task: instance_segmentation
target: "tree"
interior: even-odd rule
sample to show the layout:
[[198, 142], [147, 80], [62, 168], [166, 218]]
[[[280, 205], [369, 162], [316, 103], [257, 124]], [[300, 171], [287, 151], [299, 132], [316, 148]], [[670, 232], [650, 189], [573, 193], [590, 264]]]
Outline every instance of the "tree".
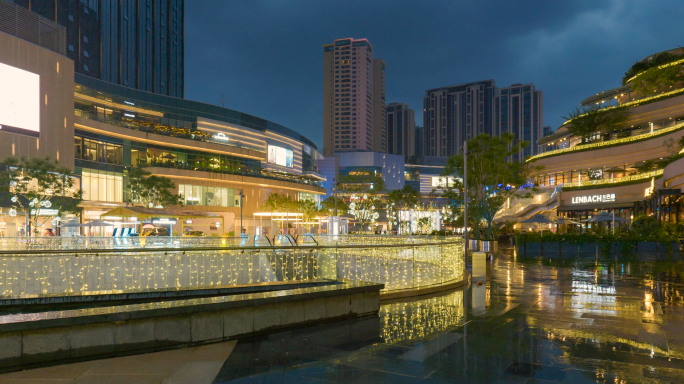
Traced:
[[52, 161], [49, 157], [41, 158], [9, 157], [0, 163], [0, 191], [10, 196], [11, 205], [10, 216], [16, 216], [18, 211], [24, 212], [29, 219], [28, 235], [33, 232], [37, 234], [38, 228], [50, 220], [67, 212], [77, 212], [81, 209], [79, 205], [82, 201], [83, 190], [75, 188], [75, 179], [70, 169], [62, 166], [56, 161]]
[[175, 183], [170, 179], [163, 176], [153, 175], [148, 171], [141, 168], [134, 167], [127, 171], [131, 203], [138, 203], [150, 208], [175, 206], [178, 205], [183, 205], [183, 201], [180, 195], [174, 193], [176, 189]]
[[[465, 194], [469, 200], [469, 220], [472, 218], [476, 226], [476, 234], [479, 234], [479, 222], [484, 221], [487, 225], [487, 239], [492, 239], [492, 222], [496, 214], [507, 200], [515, 196], [519, 198], [529, 198], [536, 189], [528, 180], [533, 170], [539, 170], [539, 167], [534, 167], [532, 162], [524, 161], [513, 161], [520, 150], [526, 147], [529, 143], [525, 142], [515, 143], [515, 137], [511, 134], [505, 133], [498, 137], [492, 137], [486, 134], [480, 134], [468, 143], [468, 190]], [[448, 158], [444, 176], [464, 174], [463, 155], [458, 155]], [[453, 189], [447, 188], [446, 196], [453, 199], [458, 197]], [[462, 189], [462, 180], [454, 183]], [[457, 201], [463, 204], [461, 198]]]
[[[331, 195], [322, 202], [322, 208], [325, 213], [329, 216], [335, 216], [335, 196]], [[337, 196], [337, 207], [338, 215], [342, 214], [346, 214], [349, 209], [349, 206], [345, 200]]]
[[[264, 207], [267, 210], [272, 212], [285, 213], [287, 217], [290, 212], [298, 212], [298, 207], [297, 203], [293, 199], [286, 195], [282, 195], [277, 193], [271, 193], [267, 198]], [[285, 221], [283, 221], [283, 225], [285, 225]]]
[[567, 120], [565, 126], [569, 132], [578, 137], [582, 137], [584, 143], [593, 136], [606, 134], [623, 128], [626, 124], [629, 118], [629, 112], [627, 107], [619, 107], [608, 109], [602, 109], [597, 105], [592, 105], [582, 109], [578, 108], [570, 112], [567, 117], [562, 117]]
[[318, 205], [314, 200], [310, 199], [300, 199], [297, 203], [297, 211], [302, 214], [302, 220], [307, 231], [310, 232], [312, 223], [316, 218], [318, 213], [320, 212]]
[[414, 208], [420, 201], [420, 193], [416, 189], [406, 183], [402, 189], [390, 191], [387, 197], [387, 218], [390, 225], [393, 224], [398, 225], [400, 229], [404, 224], [401, 220], [400, 211], [408, 211]]
[[375, 223], [379, 217], [379, 210], [383, 205], [377, 194], [384, 191], [384, 180], [374, 172], [362, 169], [358, 169], [340, 178], [339, 187], [339, 191], [349, 203], [349, 208], [348, 213], [356, 218], [360, 227], [360, 231], [364, 230], [367, 224]]

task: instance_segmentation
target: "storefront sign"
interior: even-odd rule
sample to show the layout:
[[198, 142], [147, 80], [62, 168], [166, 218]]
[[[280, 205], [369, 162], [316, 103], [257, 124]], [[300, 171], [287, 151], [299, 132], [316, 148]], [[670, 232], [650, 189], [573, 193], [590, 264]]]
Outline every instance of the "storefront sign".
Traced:
[[572, 197], [572, 204], [600, 203], [612, 202], [616, 202], [616, 194], [603, 194], [601, 195], [596, 195], [584, 196]]
[[215, 140], [224, 141], [229, 141], [229, 138], [223, 133], [216, 133], [218, 134], [214, 134], [213, 137]]
[[153, 219], [152, 222], [154, 224], [171, 224], [175, 225], [177, 223], [175, 219], [161, 218], [159, 219]]
[[[54, 216], [59, 214], [59, 210], [57, 209], [48, 209], [42, 208], [38, 210], [38, 212], [37, 216]], [[31, 215], [34, 216], [36, 215], [36, 210], [32, 209], [30, 212]]]

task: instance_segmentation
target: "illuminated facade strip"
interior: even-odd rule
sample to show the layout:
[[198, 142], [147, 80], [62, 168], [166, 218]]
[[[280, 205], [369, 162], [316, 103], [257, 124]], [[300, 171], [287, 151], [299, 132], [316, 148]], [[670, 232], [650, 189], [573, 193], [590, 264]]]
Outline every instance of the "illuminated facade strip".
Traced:
[[654, 68], [650, 68], [638, 73], [638, 74], [627, 80], [625, 83], [626, 84], [632, 81], [643, 74], [649, 71], [663, 69], [672, 66], [682, 64], [684, 64], [684, 59], [676, 61], [670, 63], [664, 64], [660, 66]]
[[617, 145], [624, 145], [643, 140], [658, 137], [684, 128], [684, 122], [670, 127], [661, 129], [652, 133], [647, 133], [634, 136], [606, 141], [567, 148], [563, 148], [550, 151], [530, 157], [527, 161], [530, 161], [553, 156], [564, 154], [579, 152]]
[[597, 186], [617, 184], [634, 181], [645, 180], [655, 177], [663, 176], [664, 169], [660, 169], [658, 170], [652, 171], [635, 175], [626, 176], [621, 178], [610, 179], [590, 180], [575, 182], [569, 182], [564, 184], [563, 188], [577, 187], [590, 186]]
[[[265, 158], [265, 153], [261, 156], [254, 156], [228, 151], [221, 151], [204, 148], [199, 148], [196, 146], [186, 145], [182, 145], [166, 141], [160, 141], [119, 134], [109, 131], [99, 129], [77, 123], [73, 125], [80, 129], [112, 137], [124, 139], [132, 139], [136, 141], [152, 144], [186, 149], [211, 153], [227, 155], [263, 161]], [[218, 146], [222, 144], [214, 144]], [[259, 152], [251, 150], [254, 152]]]
[[77, 100], [82, 100], [102, 105], [113, 108], [135, 112], [142, 113], [148, 115], [159, 117], [164, 117], [164, 114], [161, 112], [140, 108], [133, 106], [122, 104], [117, 103], [82, 94], [83, 93], [74, 92], [74, 98]]

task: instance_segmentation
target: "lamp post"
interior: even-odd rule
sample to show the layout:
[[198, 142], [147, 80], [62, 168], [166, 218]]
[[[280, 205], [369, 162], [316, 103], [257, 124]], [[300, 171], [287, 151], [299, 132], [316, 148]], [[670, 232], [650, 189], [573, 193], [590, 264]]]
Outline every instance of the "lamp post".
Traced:
[[334, 202], [334, 214], [335, 218], [338, 214], [337, 209], [337, 187], [336, 178], [334, 178], [333, 181]]
[[242, 234], [243, 226], [243, 202], [244, 196], [242, 191], [239, 192], [240, 202], [240, 234]]
[[464, 165], [464, 172], [463, 176], [464, 186], [464, 224], [465, 252], [465, 256], [467, 261], [467, 252], [469, 247], [468, 228], [468, 200], [467, 169], [467, 141], [464, 141], [463, 149]]

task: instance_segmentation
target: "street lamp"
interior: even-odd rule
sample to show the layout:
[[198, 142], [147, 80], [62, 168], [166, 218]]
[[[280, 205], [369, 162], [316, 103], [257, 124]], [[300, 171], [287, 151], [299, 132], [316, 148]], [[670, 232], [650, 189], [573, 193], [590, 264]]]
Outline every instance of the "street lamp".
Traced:
[[469, 247], [468, 228], [468, 196], [467, 173], [467, 153], [468, 155], [467, 146], [467, 141], [464, 141], [463, 149], [464, 165], [464, 172], [463, 176], [464, 186], [464, 225], [465, 255], [467, 261], [467, 252]]

